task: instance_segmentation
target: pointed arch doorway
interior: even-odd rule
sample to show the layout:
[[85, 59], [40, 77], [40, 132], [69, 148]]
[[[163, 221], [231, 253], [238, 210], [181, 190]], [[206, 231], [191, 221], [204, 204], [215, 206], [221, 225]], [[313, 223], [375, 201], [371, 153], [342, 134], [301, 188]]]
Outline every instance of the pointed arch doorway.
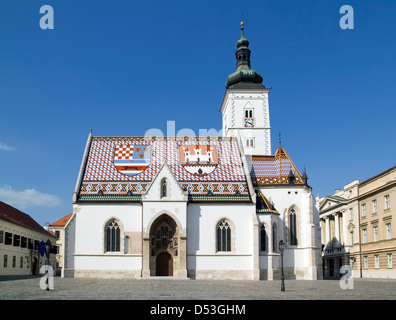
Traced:
[[177, 224], [168, 214], [163, 214], [156, 219], [151, 228], [150, 233], [150, 274], [153, 276], [172, 276], [176, 273], [174, 271], [178, 264], [178, 250], [179, 238]]

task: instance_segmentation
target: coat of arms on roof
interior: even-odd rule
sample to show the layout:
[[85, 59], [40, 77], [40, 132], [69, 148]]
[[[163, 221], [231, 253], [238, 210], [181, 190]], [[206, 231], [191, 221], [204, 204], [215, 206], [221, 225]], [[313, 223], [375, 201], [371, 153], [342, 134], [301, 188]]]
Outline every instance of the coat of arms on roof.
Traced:
[[138, 145], [124, 144], [120, 144], [115, 147], [114, 160], [114, 164], [118, 171], [124, 174], [129, 176], [133, 176], [138, 174], [146, 170], [150, 163], [151, 153], [151, 149], [149, 145]]
[[218, 162], [216, 146], [210, 145], [181, 145], [179, 148], [180, 162], [184, 169], [194, 175], [199, 176], [205, 176], [211, 173], [216, 169]]

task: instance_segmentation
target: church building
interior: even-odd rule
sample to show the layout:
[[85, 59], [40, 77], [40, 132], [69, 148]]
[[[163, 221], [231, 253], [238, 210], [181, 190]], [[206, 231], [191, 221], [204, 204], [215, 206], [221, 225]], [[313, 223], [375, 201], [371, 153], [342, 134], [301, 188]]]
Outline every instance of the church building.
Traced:
[[218, 137], [94, 136], [90, 131], [73, 195], [73, 213], [65, 228], [62, 277], [126, 278], [147, 278], [157, 276], [168, 276], [197, 279], [228, 279], [271, 280], [280, 278], [281, 260], [279, 241], [284, 241], [283, 262], [285, 278], [316, 280], [322, 277], [319, 213], [305, 171], [301, 174], [281, 145], [272, 155], [269, 107], [269, 89], [264, 86], [262, 76], [251, 68], [249, 42], [244, 36], [244, 26], [241, 22], [241, 39], [237, 42], [236, 71], [227, 77], [225, 97], [221, 106], [223, 135]]

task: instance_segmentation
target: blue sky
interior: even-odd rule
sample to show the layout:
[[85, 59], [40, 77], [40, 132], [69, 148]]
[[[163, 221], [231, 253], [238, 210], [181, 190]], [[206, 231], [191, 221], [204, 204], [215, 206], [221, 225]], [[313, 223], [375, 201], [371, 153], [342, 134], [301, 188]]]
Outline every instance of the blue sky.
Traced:
[[[175, 121], [175, 131], [188, 127], [198, 133], [199, 129], [221, 129], [221, 116], [219, 109], [224, 95], [227, 76], [235, 71], [236, 42], [240, 37], [241, 12], [245, 23], [245, 36], [250, 42], [252, 68], [263, 76], [265, 86], [273, 88], [270, 94], [270, 116], [272, 131], [272, 154], [276, 151], [280, 131], [283, 146], [301, 172], [305, 165], [314, 195], [327, 196], [355, 179], [364, 180], [395, 165], [395, 137], [396, 100], [394, 85], [396, 70], [396, 2], [392, 0], [350, 0], [170, 1], [159, 1], [15, 0], [1, 0], [0, 8], [0, 199], [26, 212], [42, 225], [54, 222], [72, 211], [72, 197], [89, 129], [97, 136], [142, 136], [148, 129], [157, 128], [166, 133], [167, 121]], [[350, 4], [354, 10], [354, 30], [342, 30], [339, 25], [341, 5]], [[54, 30], [42, 30], [39, 25], [41, 5], [51, 5], [54, 10]]]

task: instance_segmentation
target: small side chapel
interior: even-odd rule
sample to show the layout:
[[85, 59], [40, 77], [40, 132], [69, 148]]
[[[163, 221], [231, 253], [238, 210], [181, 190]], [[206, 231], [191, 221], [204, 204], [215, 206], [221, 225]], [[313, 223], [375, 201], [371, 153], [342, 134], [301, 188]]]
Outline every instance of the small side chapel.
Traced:
[[244, 26], [241, 22], [241, 38], [237, 41], [236, 71], [227, 77], [226, 91], [221, 108], [223, 123], [223, 137], [151, 137], [119, 136], [97, 137], [89, 134], [73, 196], [73, 214], [65, 228], [66, 239], [64, 247], [62, 277], [127, 278], [146, 278], [160, 276], [200, 279], [235, 279], [268, 280], [279, 279], [281, 266], [279, 246], [280, 239], [284, 242], [284, 272], [286, 278], [315, 280], [322, 278], [319, 212], [305, 171], [301, 174], [283, 147], [279, 146], [275, 153], [271, 154], [271, 132], [269, 112], [269, 90], [262, 83], [264, 78], [251, 68], [249, 42], [244, 36]]

